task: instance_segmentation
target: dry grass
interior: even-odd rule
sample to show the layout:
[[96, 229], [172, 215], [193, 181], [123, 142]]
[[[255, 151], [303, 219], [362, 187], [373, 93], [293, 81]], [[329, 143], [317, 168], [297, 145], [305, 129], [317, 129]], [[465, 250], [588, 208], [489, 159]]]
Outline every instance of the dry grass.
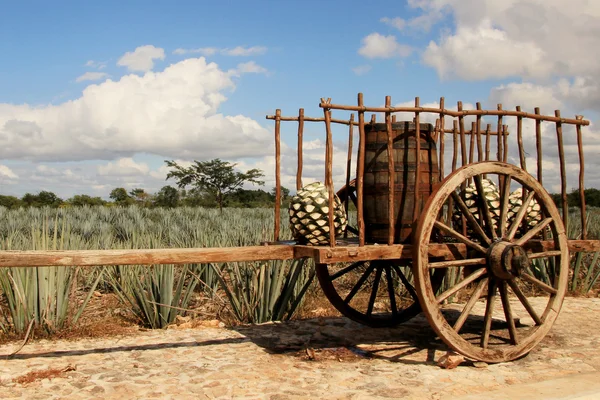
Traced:
[[50, 368], [43, 370], [31, 371], [23, 375], [13, 379], [14, 384], [15, 383], [24, 385], [28, 384], [45, 379], [50, 379], [62, 376], [66, 373], [71, 371], [75, 371], [77, 369], [73, 366], [69, 365], [66, 367], [61, 369], [57, 368]]

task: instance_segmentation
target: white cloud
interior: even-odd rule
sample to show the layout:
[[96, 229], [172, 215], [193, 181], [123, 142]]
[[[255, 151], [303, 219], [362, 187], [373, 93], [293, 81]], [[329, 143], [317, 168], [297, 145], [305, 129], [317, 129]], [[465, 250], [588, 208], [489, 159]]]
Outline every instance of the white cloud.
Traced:
[[356, 75], [363, 75], [367, 73], [371, 70], [371, 66], [369, 65], [358, 65], [360, 66], [353, 67], [352, 70]]
[[266, 53], [268, 49], [264, 46], [254, 46], [248, 47], [238, 46], [233, 48], [224, 48], [206, 47], [193, 49], [189, 49], [179, 48], [173, 51], [173, 54], [179, 55], [192, 54], [199, 54], [205, 56], [211, 56], [217, 54], [217, 53], [228, 56], [251, 56], [262, 55]]
[[97, 168], [98, 174], [102, 176], [143, 176], [149, 173], [150, 169], [146, 163], [139, 163], [135, 162], [132, 158], [121, 158], [114, 162], [110, 162], [104, 165], [99, 165]]
[[269, 70], [257, 64], [253, 60], [245, 63], [241, 63], [233, 70], [231, 72], [233, 75], [238, 76], [245, 73], [250, 73], [267, 74]]
[[406, 20], [402, 18], [398, 17], [392, 18], [384, 17], [380, 19], [381, 22], [386, 24], [399, 30], [403, 30], [405, 28], [406, 24]]
[[362, 39], [362, 45], [358, 52], [361, 55], [369, 59], [378, 58], [406, 57], [411, 54], [412, 50], [410, 46], [398, 43], [395, 36], [391, 35], [385, 36], [378, 33], [373, 33]]
[[104, 62], [92, 60], [88, 60], [85, 64], [86, 67], [90, 67], [99, 69], [100, 70], [105, 68], [107, 63], [108, 62]]
[[0, 164], [0, 178], [17, 179], [18, 179], [18, 175], [16, 175], [9, 167]]
[[94, 81], [101, 80], [109, 76], [107, 73], [101, 72], [87, 72], [82, 75], [76, 78], [76, 82], [89, 81]]
[[0, 159], [22, 159], [42, 161], [67, 161], [99, 159], [107, 160], [131, 156], [137, 153], [155, 154], [162, 157], [196, 159], [220, 157], [224, 159], [269, 155], [272, 144], [271, 134], [257, 122], [243, 115], [229, 116], [217, 112], [226, 99], [225, 92], [236, 88], [231, 73], [220, 69], [216, 63], [207, 63], [204, 58], [183, 60], [166, 68], [161, 72], [150, 72], [140, 76], [132, 74], [124, 76], [118, 81], [107, 80], [99, 84], [93, 84], [85, 88], [80, 98], [56, 105], [40, 106], [0, 104]]
[[139, 71], [146, 72], [151, 70], [154, 66], [154, 60], [164, 60], [165, 56], [164, 49], [156, 47], [152, 45], [139, 46], [132, 52], [127, 52], [118, 60], [117, 65], [126, 67], [130, 71]]

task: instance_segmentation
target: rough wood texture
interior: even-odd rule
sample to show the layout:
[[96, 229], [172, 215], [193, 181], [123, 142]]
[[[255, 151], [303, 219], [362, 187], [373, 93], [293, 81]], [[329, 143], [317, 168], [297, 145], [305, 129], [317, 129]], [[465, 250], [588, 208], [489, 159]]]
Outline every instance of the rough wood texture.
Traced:
[[281, 192], [280, 169], [281, 159], [280, 128], [280, 124], [281, 110], [277, 108], [276, 112], [275, 127], [275, 152], [276, 164], [275, 169], [276, 191], [276, 195], [274, 211], [274, 239], [275, 241], [279, 240], [280, 234], [280, 220]]
[[[560, 121], [560, 111], [556, 109], [555, 114], [559, 120], [556, 124], [557, 142], [558, 146], [560, 167], [561, 181], [561, 192], [562, 210], [568, 210], [567, 189], [566, 171], [564, 150], [563, 139], [562, 124]], [[568, 212], [563, 212], [563, 223], [566, 228], [568, 225]]]
[[[359, 246], [365, 246], [365, 229], [363, 207], [364, 168], [365, 152], [365, 132], [364, 111], [358, 111], [359, 133], [359, 148], [357, 160], [357, 178], [356, 182], [357, 198], [357, 226], [359, 233]], [[363, 93], [358, 93], [358, 104], [359, 108], [363, 108]]]
[[[446, 132], [445, 127], [445, 115], [442, 111], [439, 116], [440, 126], [440, 131], [442, 132], [440, 135], [440, 152], [439, 156], [440, 180], [441, 182], [444, 178], [445, 174], [444, 176], [445, 167], [444, 163], [445, 159], [444, 152], [445, 154], [445, 137], [444, 132]], [[445, 101], [444, 97], [440, 97], [440, 109], [444, 110], [444, 105]]]
[[[523, 142], [522, 121], [522, 117], [517, 117], [517, 138], [519, 155], [520, 163], [522, 169], [527, 170], [526, 165], [526, 160], [524, 147]], [[517, 105], [516, 110], [516, 111], [520, 112], [522, 107], [518, 106]]]
[[333, 180], [332, 174], [333, 166], [333, 145], [330, 118], [331, 120], [331, 111], [324, 107], [324, 113], [326, 132], [325, 179], [328, 192], [328, 200], [329, 238], [329, 243], [331, 247], [335, 247], [336, 243], [335, 236], [334, 213], [335, 208]]
[[[388, 112], [385, 113], [385, 119], [387, 135], [387, 147], [388, 169], [388, 241], [388, 245], [394, 244], [395, 230], [395, 212], [394, 207], [395, 193], [394, 189], [395, 177], [395, 166], [393, 142], [394, 139], [392, 129], [391, 114]], [[391, 96], [385, 96], [385, 103], [386, 107], [391, 107]]]
[[297, 164], [296, 187], [299, 191], [303, 186], [302, 182], [303, 158], [303, 141], [304, 119], [304, 109], [300, 107], [299, 111], [298, 122], [298, 131], [297, 158]]
[[[349, 128], [348, 148], [347, 157], [346, 174], [346, 178], [345, 187], [350, 189], [350, 182], [352, 178], [351, 175], [352, 160], [353, 148], [353, 134], [354, 114], [351, 114]], [[344, 209], [348, 215], [348, 208], [349, 204], [350, 196], [346, 196], [344, 203]], [[348, 234], [347, 228], [344, 232], [344, 237], [346, 238]]]
[[[582, 137], [581, 126], [577, 125], [576, 128], [579, 159], [580, 168], [579, 175], [579, 186], [580, 206], [580, 210], [582, 233], [582, 239], [587, 239], [587, 225], [586, 227], [587, 218], [585, 197], [584, 186], [584, 157]], [[582, 119], [582, 116], [577, 116], [576, 119]]]
[[272, 245], [268, 246], [229, 247], [217, 248], [187, 248], [124, 250], [86, 250], [64, 251], [0, 251], [0, 267], [72, 266], [134, 265], [175, 264], [246, 261], [271, 260], [284, 260], [294, 258], [294, 247], [290, 245]]
[[[412, 219], [413, 227], [415, 227], [419, 217], [421, 209], [420, 205], [420, 188], [419, 188], [422, 177], [421, 160], [421, 137], [420, 120], [420, 116], [419, 112], [415, 112], [415, 129], [416, 159], [415, 178], [414, 191], [413, 204], [414, 206], [413, 211], [413, 215]], [[420, 102], [419, 97], [415, 97], [415, 108], [419, 108]], [[427, 180], [431, 183], [431, 177]]]
[[427, 107], [376, 107], [356, 106], [352, 106], [324, 103], [322, 102], [319, 106], [331, 109], [362, 112], [369, 112], [384, 113], [388, 111], [392, 113], [405, 112], [437, 113], [438, 114], [442, 112], [447, 115], [452, 117], [485, 115], [492, 116], [520, 116], [524, 118], [534, 119], [539, 119], [551, 122], [560, 122], [570, 124], [587, 126], [591, 123], [587, 120], [581, 120], [539, 115], [523, 112], [519, 113], [515, 111], [498, 109], [499, 110], [469, 110], [455, 111], [451, 110]]
[[[542, 147], [541, 124], [541, 120], [537, 119], [535, 122], [536, 140], [536, 146], [537, 168], [537, 178], [539, 182], [543, 184], [542, 177]], [[540, 115], [540, 111], [539, 107], [535, 107], [534, 111], [536, 115]]]
[[[497, 128], [497, 132], [499, 133], [497, 137], [497, 160], [499, 161], [503, 161], [502, 142], [503, 119], [502, 118], [504, 114], [499, 114], [498, 117]], [[503, 111], [502, 108], [502, 104], [497, 104], [497, 108], [499, 112]]]

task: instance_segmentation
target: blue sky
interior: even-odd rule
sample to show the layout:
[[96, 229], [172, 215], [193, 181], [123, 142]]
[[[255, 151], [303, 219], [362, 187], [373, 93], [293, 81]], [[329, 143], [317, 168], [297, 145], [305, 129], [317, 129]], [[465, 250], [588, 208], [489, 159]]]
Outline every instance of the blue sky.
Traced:
[[[113, 187], [142, 187], [153, 193], [165, 184], [163, 159], [191, 160], [219, 157], [240, 163], [241, 167], [263, 168], [272, 186], [271, 123], [263, 118], [280, 107], [285, 115], [295, 115], [302, 106], [310, 116], [322, 116], [322, 110], [317, 107], [320, 97], [331, 97], [334, 103], [355, 103], [357, 92], [363, 92], [368, 105], [381, 105], [388, 94], [396, 105], [421, 97], [421, 103], [436, 103], [441, 95], [452, 108], [459, 99], [471, 105], [480, 100], [486, 107], [522, 105], [525, 109], [540, 106], [545, 114], [561, 107], [564, 116], [582, 113], [595, 122], [600, 101], [600, 67], [591, 50], [600, 44], [600, 4], [578, 0], [548, 0], [498, 1], [490, 0], [411, 0], [407, 1], [329, 1], [279, 2], [275, 1], [173, 2], [124, 1], [84, 2], [3, 2], [0, 14], [0, 194], [20, 195], [49, 189], [65, 198], [79, 192], [106, 197]], [[593, 126], [586, 131], [589, 147], [588, 186], [600, 187], [600, 173], [596, 173], [594, 154], [600, 154], [598, 135]], [[323, 150], [316, 141], [313, 169], [307, 167], [308, 178], [322, 179], [318, 156]], [[284, 132], [284, 149], [293, 155], [295, 126], [287, 126]], [[284, 155], [284, 185], [293, 186], [292, 158]], [[309, 127], [308, 141], [322, 137], [322, 126]], [[548, 170], [555, 170], [557, 165], [548, 159]], [[557, 182], [548, 182], [551, 192]]]

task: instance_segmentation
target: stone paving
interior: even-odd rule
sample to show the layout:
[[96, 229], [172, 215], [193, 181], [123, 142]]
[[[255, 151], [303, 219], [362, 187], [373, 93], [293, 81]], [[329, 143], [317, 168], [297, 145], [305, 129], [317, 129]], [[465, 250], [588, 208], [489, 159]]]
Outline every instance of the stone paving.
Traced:
[[[124, 399], [201, 399], [205, 398], [290, 399], [322, 398], [335, 399], [375, 399], [394, 398], [439, 399], [475, 395], [565, 377], [579, 377], [600, 372], [600, 337], [597, 319], [600, 314], [600, 299], [567, 298], [558, 320], [550, 334], [528, 356], [514, 362], [491, 365], [467, 362], [454, 369], [442, 369], [434, 363], [447, 352], [445, 346], [435, 338], [426, 320], [420, 316], [394, 329], [373, 329], [363, 327], [343, 318], [322, 318], [228, 329], [216, 327], [154, 331], [141, 331], [131, 336], [75, 341], [42, 341], [28, 344], [11, 360], [5, 357], [19, 347], [17, 343], [0, 347], [0, 398], [44, 399], [48, 398], [89, 399], [119, 398]], [[43, 371], [49, 369], [65, 371], [50, 379], [46, 378], [23, 384], [14, 382], [32, 371]]]

